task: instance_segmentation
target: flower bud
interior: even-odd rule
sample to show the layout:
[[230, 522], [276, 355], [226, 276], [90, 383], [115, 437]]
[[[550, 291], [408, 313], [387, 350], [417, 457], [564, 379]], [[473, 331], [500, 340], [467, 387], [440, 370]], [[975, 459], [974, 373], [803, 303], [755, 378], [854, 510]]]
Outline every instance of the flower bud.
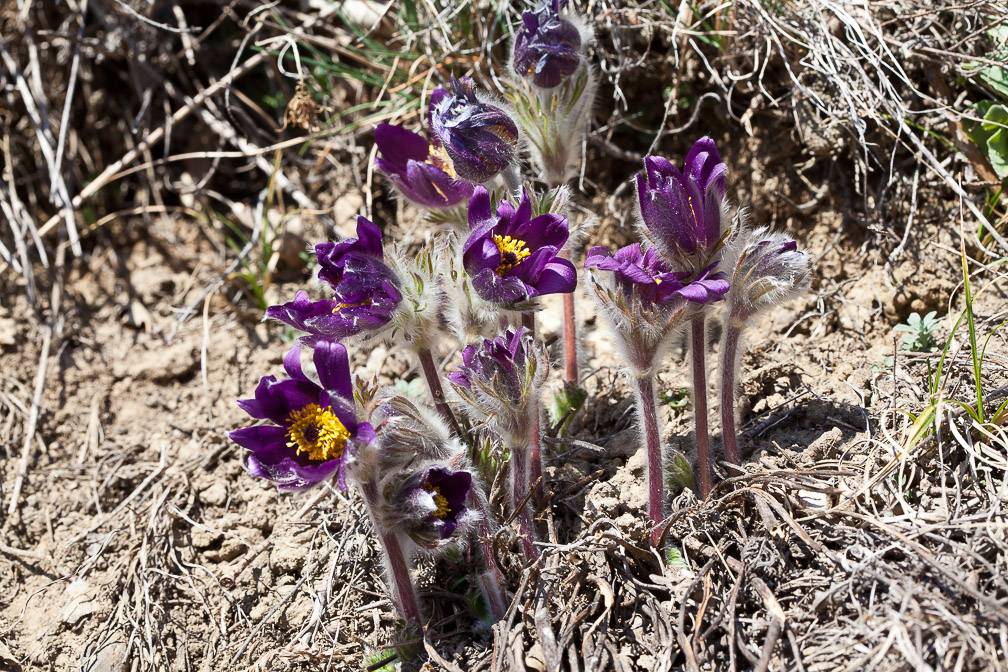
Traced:
[[515, 155], [519, 138], [516, 124], [505, 111], [494, 105], [480, 101], [476, 96], [472, 80], [468, 78], [458, 80], [453, 77], [451, 81], [452, 95], [444, 97], [434, 105], [431, 115], [432, 130], [444, 147], [458, 176], [475, 183], [485, 183], [515, 162]]
[[513, 68], [519, 76], [530, 79], [534, 86], [549, 89], [556, 87], [577, 70], [583, 59], [581, 52], [582, 40], [580, 31], [573, 23], [560, 15], [561, 6], [566, 5], [566, 0], [549, 0], [542, 4], [538, 10], [522, 12], [522, 25], [516, 36], [513, 49]]

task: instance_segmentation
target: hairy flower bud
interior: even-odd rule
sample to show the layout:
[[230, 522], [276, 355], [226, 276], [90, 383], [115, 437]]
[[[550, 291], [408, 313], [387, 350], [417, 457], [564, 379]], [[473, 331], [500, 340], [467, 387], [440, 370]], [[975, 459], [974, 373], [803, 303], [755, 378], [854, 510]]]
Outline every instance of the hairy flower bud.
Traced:
[[567, 4], [566, 0], [547, 0], [536, 11], [525, 11], [522, 15], [522, 26], [516, 36], [513, 49], [513, 68], [518, 75], [530, 79], [535, 86], [545, 89], [555, 88], [577, 70], [583, 59], [581, 51], [582, 41], [580, 30], [570, 21], [560, 15], [561, 7]]
[[514, 163], [519, 136], [516, 124], [504, 110], [494, 105], [481, 101], [476, 96], [472, 80], [468, 77], [458, 80], [453, 77], [451, 81], [452, 95], [444, 97], [434, 105], [431, 115], [431, 127], [450, 158], [458, 176], [475, 183], [485, 183]]
[[433, 550], [462, 535], [455, 533], [472, 517], [466, 505], [472, 486], [473, 476], [467, 471], [452, 471], [442, 466], [435, 465], [415, 473], [404, 480], [390, 500], [393, 510], [388, 521], [393, 527], [403, 532], [417, 545], [428, 550]]
[[726, 297], [732, 321], [745, 324], [756, 313], [789, 300], [808, 289], [811, 280], [810, 259], [807, 253], [797, 250], [796, 242], [783, 234], [772, 231], [765, 226], [754, 230], [746, 230], [730, 245], [735, 256], [731, 288]]

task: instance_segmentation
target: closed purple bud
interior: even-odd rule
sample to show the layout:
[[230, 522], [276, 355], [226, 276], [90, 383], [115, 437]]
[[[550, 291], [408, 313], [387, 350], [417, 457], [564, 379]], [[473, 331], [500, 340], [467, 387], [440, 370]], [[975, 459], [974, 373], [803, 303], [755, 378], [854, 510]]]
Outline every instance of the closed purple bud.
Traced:
[[305, 292], [298, 292], [293, 301], [266, 309], [266, 316], [308, 333], [303, 339], [307, 344], [323, 339], [337, 340], [367, 332], [379, 331], [388, 324], [402, 299], [399, 279], [384, 261], [381, 232], [378, 227], [364, 217], [358, 217], [357, 237], [334, 243], [319, 243], [315, 248], [319, 270], [319, 278], [330, 286], [334, 296], [331, 300], [311, 301]]
[[281, 489], [301, 489], [315, 485], [337, 473], [339, 488], [345, 488], [345, 472], [360, 447], [375, 442], [375, 432], [369, 423], [357, 421], [346, 349], [340, 343], [321, 341], [315, 344], [314, 361], [321, 385], [310, 380], [303, 374], [300, 362], [300, 346], [295, 346], [284, 359], [284, 366], [289, 377], [278, 381], [274, 376], [262, 377], [253, 398], [239, 400], [238, 405], [255, 419], [268, 419], [273, 425], [257, 425], [233, 431], [229, 435], [232, 440], [250, 451], [247, 464], [250, 475], [274, 481]]
[[646, 232], [661, 252], [669, 258], [675, 266], [699, 270], [717, 259], [725, 237], [725, 176], [728, 168], [721, 160], [713, 140], [705, 136], [694, 144], [687, 156], [682, 173], [666, 159], [659, 157], [645, 157], [645, 170], [636, 176], [640, 212]]
[[520, 303], [541, 295], [572, 292], [576, 285], [576, 271], [569, 261], [558, 256], [569, 235], [567, 218], [551, 213], [531, 217], [532, 208], [527, 191], [523, 189], [521, 201], [516, 209], [508, 200], [501, 200], [493, 213], [489, 194], [483, 186], [477, 186], [469, 206], [470, 234], [463, 247], [463, 266], [477, 294], [486, 301], [504, 305]]
[[731, 245], [735, 258], [731, 288], [727, 296], [731, 318], [735, 322], [743, 323], [762, 310], [789, 300], [808, 289], [811, 280], [809, 255], [797, 249], [796, 242], [783, 234], [774, 232], [765, 226], [757, 229], [743, 232]]
[[477, 99], [471, 78], [456, 79], [452, 77], [452, 95], [444, 97], [432, 106], [431, 117], [432, 131], [440, 141], [451, 161], [458, 176], [475, 183], [485, 183], [514, 162], [519, 137], [516, 124], [505, 111], [498, 107]]
[[550, 0], [543, 3], [537, 11], [523, 11], [522, 18], [523, 25], [516, 35], [513, 51], [513, 68], [519, 76], [530, 79], [534, 85], [543, 89], [550, 89], [556, 87], [577, 70], [582, 61], [581, 47], [582, 41], [580, 32], [574, 24], [560, 16], [560, 7], [567, 4], [558, 0]]

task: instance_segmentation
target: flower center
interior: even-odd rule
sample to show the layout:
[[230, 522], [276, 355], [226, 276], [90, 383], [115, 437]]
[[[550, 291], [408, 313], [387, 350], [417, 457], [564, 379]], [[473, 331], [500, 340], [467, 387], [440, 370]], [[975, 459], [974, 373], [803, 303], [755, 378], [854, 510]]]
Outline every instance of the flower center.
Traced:
[[494, 235], [493, 239], [501, 255], [501, 260], [495, 272], [500, 276], [513, 268], [519, 264], [530, 255], [530, 251], [526, 247], [525, 241], [507, 236]]
[[434, 493], [434, 501], [437, 508], [433, 514], [433, 516], [440, 519], [449, 513], [450, 509], [447, 499], [442, 495], [439, 487], [433, 485], [429, 482], [425, 482], [423, 486], [424, 490]]
[[443, 171], [452, 179], [457, 179], [457, 174], [455, 171], [452, 161], [444, 147], [431, 144], [429, 146], [429, 154], [425, 162]]
[[301, 409], [292, 411], [288, 419], [289, 425], [287, 447], [297, 448], [297, 454], [307, 453], [310, 460], [317, 461], [324, 461], [341, 457], [350, 433], [330, 408], [321, 408], [316, 404], [310, 404]]

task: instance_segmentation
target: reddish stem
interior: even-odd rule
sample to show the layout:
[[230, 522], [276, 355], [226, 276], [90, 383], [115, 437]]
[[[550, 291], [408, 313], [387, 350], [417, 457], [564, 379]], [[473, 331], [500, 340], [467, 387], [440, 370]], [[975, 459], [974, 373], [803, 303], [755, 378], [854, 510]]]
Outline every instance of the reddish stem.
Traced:
[[465, 442], [465, 438], [456, 419], [447, 402], [430, 348], [424, 348], [416, 350], [427, 382], [430, 393], [438, 412], [449, 425], [457, 438]]
[[525, 501], [528, 494], [528, 448], [521, 446], [513, 446], [511, 454], [512, 484], [512, 504], [516, 511], [523, 550], [527, 560], [531, 563], [536, 561], [539, 557], [539, 552], [534, 543], [536, 536], [530, 508]]
[[663, 461], [652, 376], [648, 375], [636, 379], [641, 428], [647, 451], [648, 468], [647, 473], [648, 495], [648, 510], [652, 525], [651, 536], [651, 545], [657, 545], [661, 530], [660, 525], [664, 518], [664, 476]]
[[381, 505], [376, 482], [368, 481], [360, 485], [373, 523], [376, 529], [387, 562], [392, 583], [391, 590], [393, 598], [405, 620], [412, 622], [422, 629], [423, 625], [417, 604], [415, 591], [408, 564], [398, 540], [394, 533], [386, 529], [377, 515]]
[[735, 390], [735, 378], [739, 344], [740, 329], [729, 322], [726, 326], [722, 346], [720, 370], [721, 379], [720, 392], [720, 407], [723, 442], [726, 460], [733, 464], [739, 464], [739, 455], [734, 412]]
[[487, 570], [480, 578], [481, 588], [496, 621], [502, 619], [506, 613], [506, 606], [504, 596], [504, 590], [505, 580], [494, 555], [492, 546], [493, 532], [491, 525], [491, 514], [488, 504], [482, 495], [470, 494], [468, 505], [472, 505], [480, 514], [480, 518], [477, 524], [477, 540]]
[[[563, 328], [564, 350], [564, 378], [566, 382], [577, 385], [578, 379], [577, 329], [573, 293], [563, 294], [563, 309], [564, 317]], [[571, 260], [570, 250], [564, 249], [560, 253], [560, 258]]]
[[712, 477], [709, 448], [707, 392], [705, 354], [706, 356], [705, 319], [702, 313], [691, 319], [691, 347], [695, 433], [696, 437], [701, 498], [706, 499], [712, 490]]
[[[529, 475], [529, 483], [535, 483], [534, 500], [537, 505], [542, 505], [545, 500], [543, 481], [543, 467], [541, 451], [541, 436], [540, 403], [539, 398], [532, 400], [532, 424], [533, 428], [530, 436]], [[536, 333], [535, 314], [530, 311], [522, 313], [522, 324], [534, 338]]]

